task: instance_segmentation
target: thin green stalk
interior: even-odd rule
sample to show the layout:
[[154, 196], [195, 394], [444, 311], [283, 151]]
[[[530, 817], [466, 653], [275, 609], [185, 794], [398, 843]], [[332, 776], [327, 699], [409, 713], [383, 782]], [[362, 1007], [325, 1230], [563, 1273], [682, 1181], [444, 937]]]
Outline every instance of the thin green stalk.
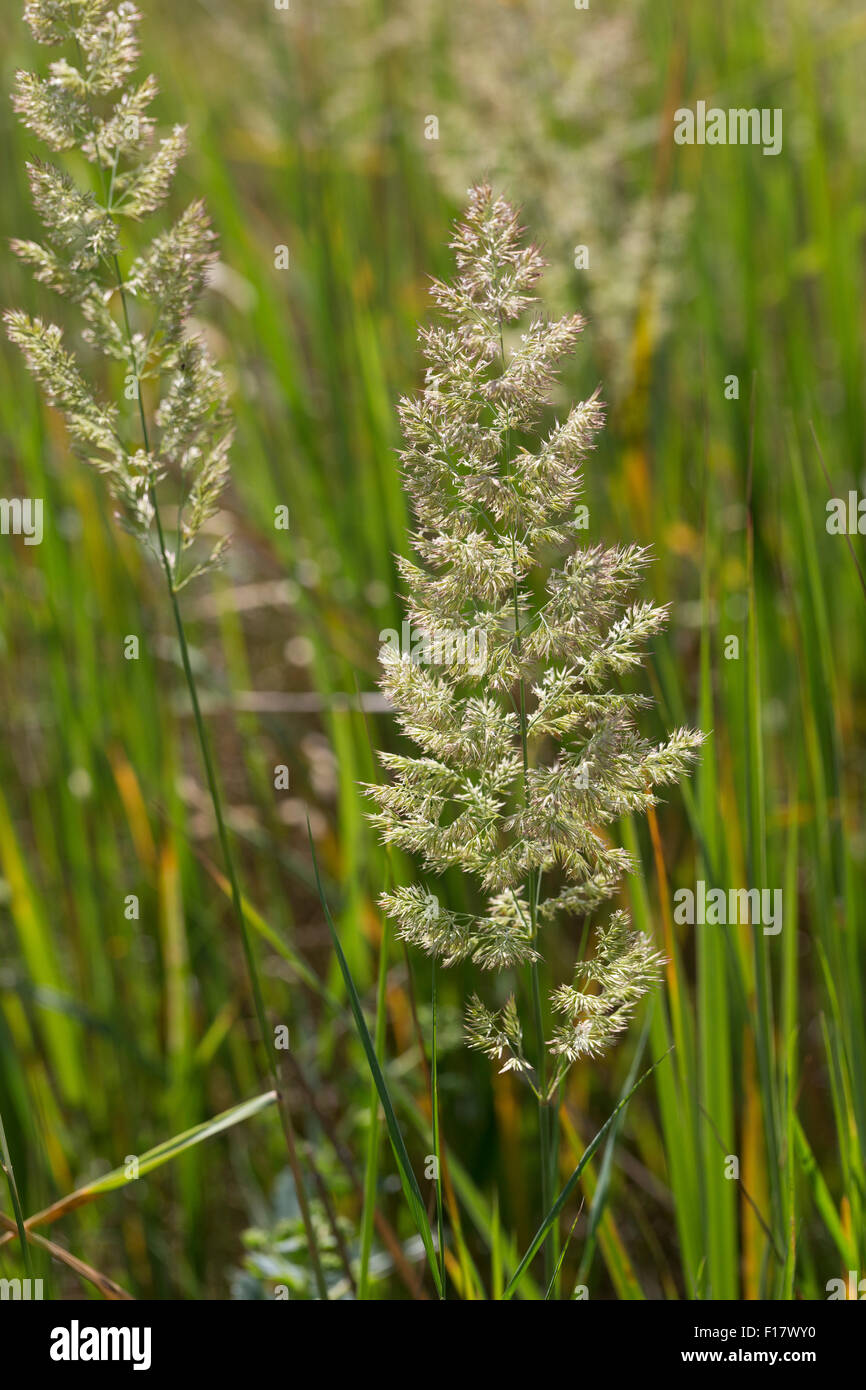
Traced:
[[0, 1158], [9, 1190], [20, 1243], [22, 1257], [27, 1278], [33, 1280], [33, 1269], [24, 1218], [10, 1154], [7, 1143], [4, 1125], [0, 1113]]
[[432, 958], [431, 985], [432, 1029], [431, 1052], [431, 1088], [433, 1144], [435, 1167], [435, 1181], [437, 1216], [437, 1233], [440, 1273], [443, 1291], [446, 1287], [444, 1230], [441, 1163], [440, 1115], [438, 1082], [438, 1019], [437, 996], [437, 958], [435, 953]]
[[[202, 714], [183, 621], [166, 544], [155, 482], [151, 481], [150, 490], [161, 562], [171, 603], [184, 673], [192, 708], [197, 737], [215, 818], [219, 842], [230, 887], [234, 911], [239, 928], [258, 1024], [278, 1102], [279, 1112], [319, 1297], [325, 1301], [328, 1295], [297, 1148], [294, 1126], [282, 1083], [272, 1035], [269, 1031], [258, 969], [243, 906], [243, 901], [224, 817], [220, 791]], [[127, 302], [119, 261], [116, 254], [113, 259], [131, 362], [136, 376], [136, 392], [145, 452], [150, 455], [149, 431], [141, 393], [137, 361]]]
[[[545, 1212], [549, 1210], [551, 1203], [550, 1145], [547, 1127], [548, 1111], [546, 1104], [547, 1071], [540, 983], [539, 963], [536, 958], [530, 965], [531, 987], [531, 1001], [538, 1070], [537, 1109], [541, 1172], [542, 1206]], [[521, 678], [519, 684], [519, 719], [523, 772], [524, 801], [526, 796], [529, 765], [525, 682]], [[516, 563], [516, 538], [512, 533], [512, 597], [515, 627], [515, 641], [518, 662], [522, 652], [520, 610]], [[531, 876], [525, 887], [529, 903], [531, 938], [534, 948], [537, 937], [537, 895], [533, 890]], [[545, 1280], [549, 1285], [555, 1278], [555, 1258], [552, 1243], [544, 1241]], [[500, 355], [503, 374], [506, 370], [502, 317], [500, 312], [499, 321]], [[505, 457], [506, 475], [510, 467], [510, 424], [506, 424]]]
[[399, 1125], [385, 1078], [377, 1057], [358, 994], [323, 888], [309, 820], [307, 830], [317, 889], [325, 918], [332, 940], [348, 995], [351, 1010], [368, 1065], [376, 1083], [395, 1159], [398, 1165], [403, 1192], [424, 1247], [429, 1267], [440, 1298], [444, 1297], [433, 1237], [427, 1213]]
[[[762, 723], [762, 676], [760, 654], [760, 636], [755, 579], [754, 526], [752, 495], [756, 394], [753, 374], [750, 408], [746, 503], [747, 509], [746, 526], [747, 629], [748, 639], [744, 677], [744, 715], [748, 752], [745, 762], [745, 779], [748, 814], [747, 860], [750, 884], [763, 889], [767, 882], [766, 792], [764, 762], [764, 737]], [[772, 987], [766, 937], [753, 926], [756, 1002], [755, 1040], [762, 1095], [762, 1104], [773, 1227], [777, 1237], [783, 1226], [784, 1210], [780, 1180], [781, 1154], [779, 1103], [774, 1052], [774, 1021]]]
[[[546, 1079], [546, 1063], [538, 961], [532, 961], [531, 968], [532, 1014], [538, 1052], [538, 1070], [539, 1080], [537, 1104], [540, 1151], [542, 1198], [543, 1210], [548, 1211], [551, 1205], [549, 1140], [547, 1126], [548, 1108], [545, 1101]], [[549, 1242], [545, 1241], [545, 1277], [548, 1284], [553, 1276], [553, 1253]], [[535, 925], [533, 921], [533, 940], [535, 933]]]
[[[548, 1152], [548, 1191], [551, 1195], [556, 1190], [559, 1173], [560, 1110], [562, 1102], [562, 1081], [556, 1085], [555, 1093], [546, 1107], [549, 1129]], [[553, 1299], [559, 1299], [562, 1262], [560, 1254], [561, 1243], [561, 1231], [558, 1223], [554, 1223], [550, 1237], [551, 1259], [554, 1264]]]
[[[537, 1107], [540, 1154], [542, 1198], [543, 1211], [549, 1211], [552, 1197], [550, 1152], [551, 1148], [548, 1127], [550, 1112], [546, 1097], [547, 1089], [547, 1068], [541, 995], [539, 962], [535, 958], [530, 965], [532, 1011], [538, 1070]], [[519, 718], [524, 777], [524, 797], [529, 766], [525, 685], [521, 678]], [[529, 903], [531, 938], [534, 947], [537, 939], [537, 892], [530, 877], [527, 883], [526, 890]], [[551, 1241], [544, 1239], [545, 1280], [548, 1285], [556, 1278], [555, 1253]], [[517, 654], [520, 659], [521, 645], [517, 581], [515, 572], [513, 583], [513, 597]], [[540, 886], [541, 873], [539, 869], [538, 882]]]
[[[543, 1211], [549, 1211], [552, 1199], [550, 1153], [551, 1148], [548, 1132], [549, 1108], [546, 1101], [547, 1083], [547, 1068], [541, 996], [539, 961], [534, 959], [530, 966], [532, 1012], [538, 1068], [537, 1109], [540, 1155], [542, 1199]], [[521, 743], [524, 777], [524, 798], [529, 767], [525, 684], [521, 678], [519, 694], [520, 698], [519, 714]], [[534, 947], [537, 939], [537, 893], [530, 878], [525, 886], [529, 903], [531, 940]], [[551, 1241], [544, 1239], [545, 1280], [548, 1285], [555, 1279], [555, 1253]], [[515, 572], [513, 583], [513, 600], [515, 619], [515, 631], [518, 660], [521, 653], [518, 588]], [[539, 869], [538, 884], [542, 878]]]
[[[369, 1264], [372, 1246], [377, 1194], [380, 1141], [379, 1111], [380, 1101], [375, 1079], [371, 1078], [369, 1101], [369, 1124], [365, 1171], [358, 1285], [358, 1297], [361, 1302], [369, 1298]], [[383, 917], [382, 935], [379, 954], [375, 1035], [374, 1043], [376, 1056], [381, 1067], [384, 1063], [386, 1024], [386, 993], [390, 929], [387, 917]]]

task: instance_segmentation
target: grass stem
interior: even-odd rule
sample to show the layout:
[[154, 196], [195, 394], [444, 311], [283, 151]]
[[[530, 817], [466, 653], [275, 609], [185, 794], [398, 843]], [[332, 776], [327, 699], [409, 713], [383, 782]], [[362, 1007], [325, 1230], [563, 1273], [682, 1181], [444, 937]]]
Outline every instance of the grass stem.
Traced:
[[[204, 767], [225, 869], [229, 881], [234, 912], [239, 929], [260, 1035], [268, 1060], [268, 1067], [277, 1096], [280, 1119], [308, 1246], [318, 1296], [323, 1300], [328, 1297], [320, 1256], [298, 1153], [295, 1131], [276, 1054], [273, 1037], [269, 1030], [258, 968], [243, 905], [243, 901], [222, 805], [222, 800], [210, 745], [201, 710], [197, 687], [190, 659], [188, 642], [174, 581], [174, 572], [166, 544], [155, 481], [150, 488], [161, 563], [171, 604], [184, 675], [191, 704], [199, 749]], [[149, 434], [142, 396], [127, 300], [119, 260], [115, 254], [114, 265], [130, 357], [136, 376], [136, 391], [145, 452], [150, 455]]]

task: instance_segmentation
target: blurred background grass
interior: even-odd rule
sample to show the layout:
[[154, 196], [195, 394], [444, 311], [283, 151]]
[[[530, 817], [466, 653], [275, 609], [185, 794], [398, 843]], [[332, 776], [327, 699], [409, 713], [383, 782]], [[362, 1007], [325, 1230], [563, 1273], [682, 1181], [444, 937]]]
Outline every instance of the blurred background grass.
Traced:
[[[655, 546], [647, 596], [673, 604], [671, 628], [655, 649], [649, 681], [660, 704], [652, 734], [683, 720], [713, 731], [697, 778], [650, 823], [622, 826], [646, 870], [626, 891], [633, 914], [669, 953], [666, 993], [612, 1057], [578, 1070], [564, 1106], [563, 1178], [614, 1105], [638, 1061], [677, 1048], [631, 1103], [613, 1150], [586, 1173], [566, 1274], [603, 1298], [825, 1297], [826, 1280], [865, 1266], [866, 1035], [864, 1031], [864, 594], [843, 537], [829, 535], [815, 429], [836, 496], [865, 485], [863, 405], [864, 144], [861, 95], [866, 16], [846, 1], [674, 6], [633, 1], [578, 12], [565, 0], [317, 1], [277, 12], [266, 0], [146, 0], [143, 62], [160, 76], [159, 116], [191, 126], [176, 201], [204, 194], [221, 239], [222, 259], [203, 308], [206, 331], [232, 380], [238, 424], [230, 505], [219, 523], [235, 536], [229, 566], [211, 586], [185, 596], [197, 667], [261, 941], [269, 1009], [290, 1028], [292, 1093], [306, 1158], [323, 1180], [350, 1251], [358, 1239], [370, 1089], [313, 885], [304, 821], [308, 811], [346, 955], [373, 1019], [382, 924], [374, 903], [390, 869], [364, 821], [358, 782], [376, 776], [370, 748], [398, 743], [386, 711], [359, 712], [356, 691], [374, 692], [380, 631], [401, 623], [392, 555], [407, 548], [394, 403], [419, 382], [416, 323], [428, 314], [427, 277], [449, 274], [448, 232], [468, 184], [485, 175], [515, 201], [552, 262], [543, 290], [551, 314], [580, 308], [591, 320], [562, 397], [586, 396], [601, 382], [609, 422], [586, 475], [591, 538]], [[44, 544], [0, 543], [0, 1103], [25, 1213], [261, 1089], [241, 950], [233, 934], [169, 616], [139, 552], [113, 521], [101, 481], [70, 459], [57, 417], [44, 409], [14, 352], [4, 345], [0, 409], [4, 495], [45, 498]], [[65, 1219], [52, 1236], [142, 1297], [266, 1296], [280, 1279], [303, 1293], [307, 1276], [275, 1115], [271, 1110]], [[498, 1264], [529, 1240], [538, 1218], [534, 1134], [516, 1082], [462, 1048], [460, 1019], [472, 972], [454, 969], [440, 977], [443, 1125], [466, 1243], [451, 1276], [467, 1298], [496, 1290]], [[418, 1174], [431, 1144], [418, 1028], [429, 1037], [429, 969], [388, 944], [386, 1065]], [[672, 893], [701, 879], [715, 886], [784, 888], [786, 917], [779, 936], [673, 923]], [[696, 103], [783, 108], [784, 148], [674, 146], [673, 110]], [[377, 1210], [408, 1248], [409, 1268], [377, 1237], [375, 1296], [416, 1294], [420, 1269], [390, 1156], [381, 1157]], [[34, 144], [2, 102], [2, 238], [37, 234], [23, 170]], [[0, 298], [79, 330], [69, 310], [3, 256]], [[40, 60], [11, 0], [0, 18], [4, 81]], [[555, 976], [564, 977], [579, 945], [572, 935], [548, 943]], [[79, 1282], [53, 1266], [51, 1292], [76, 1297]], [[140, 660], [124, 660], [125, 635], [141, 637]], [[290, 790], [274, 790], [276, 765], [290, 768]], [[289, 506], [290, 530], [274, 528], [275, 507]], [[7, 1244], [0, 1273], [21, 1272]]]

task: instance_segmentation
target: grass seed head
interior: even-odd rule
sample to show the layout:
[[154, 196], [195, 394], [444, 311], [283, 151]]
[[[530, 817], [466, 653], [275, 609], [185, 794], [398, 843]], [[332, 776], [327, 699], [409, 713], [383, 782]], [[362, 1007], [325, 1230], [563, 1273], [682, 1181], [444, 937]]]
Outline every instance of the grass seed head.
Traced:
[[[650, 701], [612, 689], [611, 680], [641, 665], [646, 644], [665, 625], [668, 610], [630, 597], [651, 557], [641, 546], [580, 545], [574, 509], [583, 487], [583, 467], [604, 420], [597, 393], [543, 432], [561, 359], [575, 349], [584, 325], [579, 314], [552, 321], [533, 306], [544, 259], [522, 233], [514, 207], [479, 184], [452, 241], [457, 272], [451, 283], [434, 282], [431, 292], [444, 322], [419, 333], [426, 368], [423, 392], [401, 403], [403, 473], [418, 525], [412, 537], [418, 560], [400, 562], [412, 627], [430, 640], [419, 651], [455, 654], [483, 639], [484, 669], [472, 671], [458, 658], [423, 664], [412, 654], [382, 649], [383, 685], [404, 732], [421, 748], [421, 756], [385, 756], [390, 782], [367, 789], [378, 808], [372, 820], [384, 840], [418, 856], [427, 874], [455, 868], [473, 876], [489, 897], [478, 915], [428, 910], [429, 890], [401, 887], [381, 899], [404, 939], [447, 962], [469, 959], [487, 971], [509, 970], [539, 960], [541, 928], [561, 917], [586, 916], [612, 897], [632, 862], [608, 834], [616, 819], [654, 805], [653, 784], [676, 782], [694, 763], [703, 735], [683, 728], [655, 747], [640, 735], [633, 716]], [[613, 1042], [658, 974], [659, 957], [620, 911], [599, 934], [594, 958], [578, 966], [575, 984], [556, 989], [551, 1006], [567, 1018], [550, 1041], [552, 1094], [568, 1066], [582, 1056], [597, 1056]], [[528, 1072], [514, 1002], [494, 1013], [475, 1000], [467, 1018], [469, 1043], [514, 1069]]]
[[[233, 428], [224, 379], [201, 340], [190, 332], [189, 321], [215, 256], [215, 236], [201, 201], [195, 201], [122, 272], [118, 255], [127, 239], [123, 227], [153, 214], [167, 201], [187, 137], [181, 125], [157, 142], [149, 107], [159, 89], [153, 75], [137, 82], [139, 10], [128, 2], [109, 9], [108, 0], [31, 0], [24, 13], [38, 43], [67, 47], [68, 55], [51, 62], [47, 76], [18, 72], [12, 101], [22, 123], [54, 152], [78, 149], [94, 167], [93, 187], [81, 188], [64, 169], [42, 159], [27, 165], [33, 201], [45, 227], [45, 244], [17, 239], [12, 248], [41, 283], [72, 300], [84, 314], [84, 341], [107, 360], [122, 363], [129, 412], [99, 398], [62, 342], [61, 328], [14, 310], [4, 314], [8, 335], [20, 348], [49, 403], [62, 412], [75, 450], [105, 475], [127, 526], [166, 568], [174, 591], [219, 562], [227, 541], [185, 558], [215, 515], [226, 480]], [[160, 535], [157, 487], [169, 478], [178, 507], [177, 546], [169, 549]], [[149, 424], [141, 392], [152, 404]]]

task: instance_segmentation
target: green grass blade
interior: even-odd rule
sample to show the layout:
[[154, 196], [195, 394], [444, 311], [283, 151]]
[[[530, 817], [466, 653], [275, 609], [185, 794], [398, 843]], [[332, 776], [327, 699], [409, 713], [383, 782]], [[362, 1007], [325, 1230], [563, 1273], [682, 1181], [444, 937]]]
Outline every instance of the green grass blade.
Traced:
[[815, 1205], [847, 1269], [857, 1268], [857, 1257], [856, 1246], [847, 1235], [830, 1193], [799, 1120], [795, 1117], [795, 1139], [801, 1167], [810, 1187]]
[[[369, 1263], [372, 1247], [379, 1164], [379, 1098], [375, 1080], [371, 1077], [369, 1104], [369, 1128], [365, 1171], [358, 1284], [358, 1297], [361, 1302], [367, 1298], [369, 1285]], [[387, 985], [389, 930], [388, 921], [383, 915], [382, 934], [380, 942], [375, 1040], [376, 1055], [381, 1064], [384, 1054], [386, 1023], [386, 989]]]
[[[614, 1152], [620, 1126], [619, 1121], [609, 1135], [602, 1160], [595, 1192], [591, 1199], [587, 1233], [577, 1279], [579, 1285], [586, 1284], [596, 1247], [599, 1226], [604, 1214], [609, 1194]], [[634, 1084], [649, 1035], [654, 1005], [650, 1006], [623, 1088], [623, 1094], [627, 1096]]]
[[[141, 1177], [206, 1140], [250, 1118], [275, 1102], [277, 1098], [275, 1091], [268, 1091], [250, 1100], [239, 1104], [200, 1124], [165, 1141], [138, 1157], [137, 1174]], [[95, 1197], [125, 1186], [129, 1181], [125, 1169], [121, 1166], [77, 1191], [76, 1196]]]
[[333, 942], [359, 1036], [380, 1098], [405, 1197], [417, 1229], [425, 1248], [429, 1265], [440, 1297], [445, 1297], [432, 1233], [416, 1178], [412, 1168], [388, 1089], [363, 1012], [358, 994], [321, 886], [317, 858], [311, 832], [308, 823], [308, 833], [320, 901]]
[[15, 1221], [17, 1228], [27, 1277], [32, 1279], [33, 1275], [29, 1246], [26, 1236], [24, 1224], [24, 1218], [2, 1118], [0, 1114], [0, 1156], [11, 1199]]
[[438, 1065], [438, 1046], [437, 960], [435, 954], [432, 960], [431, 983], [432, 1032], [431, 1053], [431, 1099], [433, 1134], [433, 1149], [435, 1164], [435, 1177], [437, 1232], [440, 1266], [440, 1275], [443, 1291], [445, 1287], [445, 1254], [442, 1185]]
[[[276, 1091], [269, 1091], [222, 1112], [217, 1116], [163, 1142], [137, 1158], [135, 1178], [140, 1178], [191, 1148], [258, 1113], [277, 1100]], [[124, 1165], [74, 1191], [42, 1211], [27, 1219], [26, 1225], [28, 1229], [53, 1222], [68, 1212], [100, 1196], [126, 1186], [133, 1180]], [[8, 1235], [0, 1240], [1, 1246], [10, 1239]]]
[[584, 1169], [623, 1109], [646, 1079], [652, 1074], [669, 1053], [665, 1054], [649, 1067], [621, 1100], [587, 1147], [577, 1165], [541, 1224], [503, 1294], [503, 1299], [510, 1299], [524, 1273], [543, 1244], [552, 1225], [556, 1221], [578, 1182]]

